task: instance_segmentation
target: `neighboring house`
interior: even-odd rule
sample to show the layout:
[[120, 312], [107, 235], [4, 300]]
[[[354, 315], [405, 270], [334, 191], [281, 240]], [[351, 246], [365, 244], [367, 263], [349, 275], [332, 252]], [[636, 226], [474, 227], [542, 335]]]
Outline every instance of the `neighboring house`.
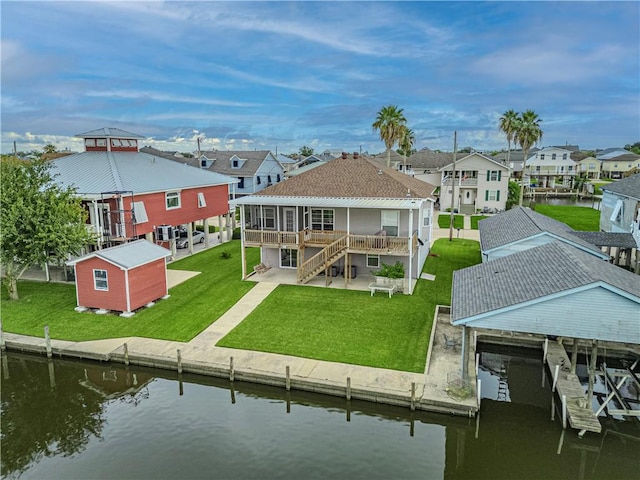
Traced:
[[640, 168], [640, 155], [633, 153], [627, 153], [609, 158], [602, 158], [602, 178], [619, 179], [623, 178], [627, 173], [635, 168]]
[[[454, 154], [450, 153], [434, 152], [426, 147], [406, 158], [394, 151], [391, 152], [391, 167], [406, 174], [430, 184], [438, 186], [442, 176], [438, 169], [447, 164], [452, 162]], [[386, 153], [375, 156], [374, 159], [382, 166], [386, 166]], [[458, 154], [456, 158], [461, 158], [462, 154]]]
[[[479, 221], [480, 246], [483, 262], [491, 261], [545, 244], [558, 241], [589, 254], [601, 260], [609, 261], [609, 256], [597, 247], [574, 234], [574, 230], [566, 224], [536, 212], [528, 208], [516, 207], [507, 211]], [[537, 267], [538, 262], [521, 266], [522, 270]]]
[[100, 314], [110, 311], [119, 311], [123, 317], [132, 316], [136, 310], [168, 295], [166, 267], [166, 258], [171, 256], [171, 251], [144, 240], [139, 240], [94, 252], [66, 263], [74, 267], [77, 297], [77, 311], [83, 311], [89, 308], [98, 309]]
[[271, 268], [290, 269], [296, 276], [298, 283], [305, 283], [322, 272], [343, 270], [346, 281], [381, 267], [382, 263], [393, 264], [399, 260], [405, 267], [405, 293], [411, 293], [417, 279], [420, 275], [431, 244], [434, 187], [389, 168], [383, 167], [373, 160], [356, 154], [344, 156], [251, 196], [241, 198], [232, 203], [240, 207], [242, 228], [243, 258], [243, 278], [248, 277], [244, 257], [244, 247], [261, 247], [261, 262]]
[[453, 173], [453, 162], [439, 168], [441, 176], [439, 183], [440, 187], [440, 206], [442, 210], [452, 208], [463, 214], [473, 214], [480, 211], [501, 211], [505, 209], [508, 192], [509, 170], [506, 165], [480, 153], [471, 153], [455, 162], [455, 177]]
[[[524, 152], [521, 150], [512, 150], [509, 154], [506, 152], [501, 152], [497, 154], [492, 157], [493, 159], [506, 165], [507, 163], [507, 155], [509, 158], [509, 165], [508, 165], [511, 175], [511, 177], [521, 179], [522, 175], [524, 160]], [[533, 155], [535, 153], [539, 150], [537, 147], [532, 147], [528, 152], [529, 155]]]
[[180, 164], [188, 159], [176, 159], [172, 161], [166, 158], [138, 151], [138, 141], [145, 138], [116, 128], [104, 128], [75, 136], [84, 139], [86, 151], [52, 160], [52, 172], [60, 185], [74, 187], [88, 213], [87, 227], [96, 234], [98, 249], [111, 246], [145, 237], [150, 241], [165, 241], [169, 243], [175, 227], [206, 219], [228, 213], [228, 187], [236, 181], [232, 178]]
[[284, 171], [283, 167], [272, 153], [266, 150], [259, 151], [210, 151], [202, 152], [200, 159], [203, 167], [210, 171], [236, 178], [238, 182], [232, 194], [232, 199], [256, 193], [270, 186], [281, 182], [284, 178]]
[[525, 166], [525, 174], [528, 175], [530, 184], [538, 187], [547, 188], [553, 188], [560, 186], [571, 188], [576, 174], [576, 162], [571, 158], [572, 151], [564, 148], [554, 147], [546, 147], [537, 151], [527, 159]]
[[578, 176], [584, 177], [588, 179], [599, 179], [601, 174], [601, 168], [602, 162], [594, 157], [590, 156], [576, 162], [576, 165]]
[[638, 245], [640, 245], [640, 174], [636, 174], [615, 182], [602, 186], [603, 196], [600, 207], [600, 229], [605, 232], [609, 232], [632, 233]]
[[485, 263], [454, 271], [452, 295], [452, 323], [457, 326], [549, 335], [590, 340], [594, 339], [623, 343], [640, 344], [640, 277], [561, 242], [552, 242]]
[[285, 173], [291, 169], [293, 169], [298, 160], [294, 158], [292, 158], [283, 154], [276, 154], [275, 156], [277, 161], [279, 162], [283, 169]]

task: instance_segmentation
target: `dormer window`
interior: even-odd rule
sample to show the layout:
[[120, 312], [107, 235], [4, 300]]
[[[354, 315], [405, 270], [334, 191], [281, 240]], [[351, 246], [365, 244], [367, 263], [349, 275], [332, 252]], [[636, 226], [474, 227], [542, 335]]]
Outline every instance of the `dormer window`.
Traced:
[[232, 168], [239, 168], [239, 161], [237, 159], [233, 159], [235, 160], [232, 160]]

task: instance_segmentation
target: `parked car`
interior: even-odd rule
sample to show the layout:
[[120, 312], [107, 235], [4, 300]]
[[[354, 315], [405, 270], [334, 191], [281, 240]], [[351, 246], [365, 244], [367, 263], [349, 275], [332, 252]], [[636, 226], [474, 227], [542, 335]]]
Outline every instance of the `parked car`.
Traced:
[[[176, 243], [176, 248], [189, 248], [189, 240], [186, 232], [182, 232]], [[192, 238], [193, 244], [203, 243], [205, 239], [205, 234], [201, 231], [192, 231]]]

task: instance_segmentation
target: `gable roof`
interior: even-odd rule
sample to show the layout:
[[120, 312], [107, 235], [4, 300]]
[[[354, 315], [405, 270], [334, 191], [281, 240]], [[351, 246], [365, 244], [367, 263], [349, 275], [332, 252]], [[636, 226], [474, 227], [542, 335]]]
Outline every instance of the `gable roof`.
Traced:
[[[454, 322], [503, 308], [513, 306], [577, 288], [592, 285], [606, 285], [623, 292], [640, 304], [640, 276], [592, 256], [560, 242], [553, 242], [454, 272], [452, 300], [452, 321]], [[528, 267], [523, 272], [523, 265]]]
[[[259, 151], [207, 151], [201, 152], [201, 155], [206, 157], [209, 160], [213, 160], [213, 162], [208, 168], [208, 170], [226, 175], [237, 177], [246, 177], [255, 175], [262, 164], [271, 153], [269, 150], [261, 150]], [[242, 161], [238, 168], [232, 168], [231, 158], [235, 156]]]
[[129, 132], [117, 128], [109, 127], [105, 127], [99, 129], [75, 135], [75, 137], [82, 138], [107, 138], [134, 139], [144, 139], [145, 137]]
[[392, 198], [396, 199], [431, 198], [435, 187], [431, 185], [390, 168], [383, 167], [373, 160], [362, 156], [347, 155], [346, 158], [338, 158], [256, 193], [255, 196], [301, 197], [334, 198]]
[[509, 210], [482, 220], [478, 224], [479, 228], [481, 251], [485, 252], [529, 238], [546, 233], [573, 245], [603, 257], [604, 255], [599, 248], [572, 234], [573, 230], [568, 225], [524, 207], [515, 207]]
[[[422, 149], [407, 158], [407, 164], [411, 164], [413, 171], [426, 170], [435, 170], [453, 161], [453, 153], [441, 152], [435, 152], [429, 149]], [[457, 153], [456, 162], [463, 154]]]
[[63, 186], [71, 186], [75, 188], [78, 195], [88, 196], [100, 194], [104, 192], [131, 191], [137, 194], [165, 191], [186, 188], [192, 188], [237, 183], [236, 179], [184, 164], [184, 159], [177, 158], [173, 160], [141, 152], [115, 152], [99, 151], [97, 152], [84, 152], [56, 159], [51, 162], [53, 173], [58, 174], [55, 181]]
[[598, 157], [601, 161], [611, 163], [618, 162], [622, 163], [627, 162], [633, 162], [640, 159], [640, 155], [633, 153], [629, 152], [615, 156], [609, 157]]
[[72, 266], [92, 258], [100, 258], [125, 270], [134, 268], [172, 255], [171, 251], [161, 246], [155, 244], [143, 239], [104, 249], [95, 251], [77, 259], [66, 262], [67, 265]]
[[[475, 153], [468, 154], [461, 158], [456, 160], [457, 165], [470, 158], [474, 156], [478, 156], [488, 161], [505, 170], [510, 169], [505, 164], [492, 158], [492, 157], [482, 154], [478, 152], [473, 152]], [[440, 172], [444, 170], [448, 167], [452, 167], [453, 162], [451, 162], [439, 168]]]
[[600, 186], [602, 190], [619, 195], [637, 199], [640, 199], [640, 174], [636, 174], [606, 185]]

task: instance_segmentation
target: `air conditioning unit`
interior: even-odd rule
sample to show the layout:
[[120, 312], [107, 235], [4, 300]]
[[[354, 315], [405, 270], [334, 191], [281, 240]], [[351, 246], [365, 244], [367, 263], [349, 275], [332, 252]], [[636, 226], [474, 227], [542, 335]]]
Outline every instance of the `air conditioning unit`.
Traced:
[[173, 237], [174, 239], [174, 230], [171, 226], [167, 225], [162, 225], [156, 228], [156, 237], [158, 241], [170, 241]]

